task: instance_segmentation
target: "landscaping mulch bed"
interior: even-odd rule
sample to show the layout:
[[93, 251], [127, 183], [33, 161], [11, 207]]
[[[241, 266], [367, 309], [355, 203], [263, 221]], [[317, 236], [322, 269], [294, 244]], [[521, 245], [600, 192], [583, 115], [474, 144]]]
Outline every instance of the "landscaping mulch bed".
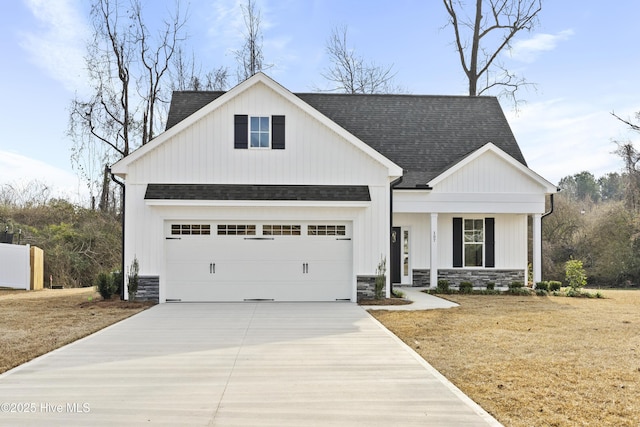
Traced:
[[453, 309], [418, 311], [369, 311], [374, 316], [463, 391], [506, 426], [637, 426], [640, 419], [640, 291], [603, 290], [604, 299], [497, 295], [446, 295], [448, 299], [461, 305]]

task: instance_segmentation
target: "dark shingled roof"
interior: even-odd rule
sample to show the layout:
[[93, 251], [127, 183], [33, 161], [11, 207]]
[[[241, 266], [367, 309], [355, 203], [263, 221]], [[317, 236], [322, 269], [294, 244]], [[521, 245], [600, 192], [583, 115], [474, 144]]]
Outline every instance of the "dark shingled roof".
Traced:
[[[403, 182], [396, 188], [413, 188], [424, 185], [472, 152], [489, 142], [493, 143], [526, 167], [526, 162], [496, 97], [400, 95], [376, 95], [304, 93], [295, 95], [404, 169]], [[223, 92], [174, 92], [167, 124], [168, 129], [223, 94]]]
[[166, 130], [172, 127], [206, 105], [225, 93], [220, 91], [174, 91], [172, 97], [166, 125]]
[[289, 201], [367, 201], [371, 200], [368, 186], [315, 185], [250, 185], [228, 184], [148, 184], [144, 199], [149, 200], [266, 200]]

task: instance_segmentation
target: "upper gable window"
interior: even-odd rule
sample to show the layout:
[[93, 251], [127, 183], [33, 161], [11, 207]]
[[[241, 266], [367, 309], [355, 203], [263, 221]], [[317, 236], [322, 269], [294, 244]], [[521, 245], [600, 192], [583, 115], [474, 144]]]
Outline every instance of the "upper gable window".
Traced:
[[281, 115], [275, 115], [270, 117], [264, 116], [234, 115], [234, 149], [249, 149], [247, 148], [281, 150], [285, 149], [285, 116]]
[[270, 117], [250, 117], [250, 148], [270, 148]]

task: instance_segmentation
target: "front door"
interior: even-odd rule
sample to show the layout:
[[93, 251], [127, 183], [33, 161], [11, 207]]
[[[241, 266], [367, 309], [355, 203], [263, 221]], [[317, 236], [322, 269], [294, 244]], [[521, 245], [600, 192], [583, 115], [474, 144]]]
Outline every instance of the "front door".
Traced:
[[391, 260], [390, 264], [391, 276], [391, 282], [397, 284], [401, 283], [401, 239], [401, 227], [392, 227], [391, 238]]

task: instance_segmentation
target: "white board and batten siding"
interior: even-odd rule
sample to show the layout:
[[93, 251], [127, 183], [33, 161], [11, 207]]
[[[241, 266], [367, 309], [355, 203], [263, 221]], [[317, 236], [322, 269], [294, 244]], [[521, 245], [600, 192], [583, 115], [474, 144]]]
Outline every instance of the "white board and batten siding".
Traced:
[[[352, 300], [356, 299], [356, 275], [373, 275], [381, 257], [388, 257], [389, 199], [389, 167], [356, 146], [337, 131], [326, 126], [322, 121], [300, 108], [268, 85], [258, 82], [246, 90], [228, 99], [190, 125], [178, 124], [144, 148], [145, 152], [117, 171], [127, 180], [126, 207], [125, 264], [130, 265], [134, 256], [139, 260], [141, 275], [160, 275], [160, 301], [167, 297], [165, 284], [167, 259], [164, 228], [170, 221], [209, 221], [213, 223], [243, 221], [309, 222], [318, 221], [341, 221], [349, 224], [352, 234], [351, 264]], [[144, 201], [144, 195], [148, 183], [299, 185], [368, 185], [371, 202], [255, 201]], [[234, 148], [234, 117], [237, 113], [255, 116], [285, 115], [285, 150]]]

